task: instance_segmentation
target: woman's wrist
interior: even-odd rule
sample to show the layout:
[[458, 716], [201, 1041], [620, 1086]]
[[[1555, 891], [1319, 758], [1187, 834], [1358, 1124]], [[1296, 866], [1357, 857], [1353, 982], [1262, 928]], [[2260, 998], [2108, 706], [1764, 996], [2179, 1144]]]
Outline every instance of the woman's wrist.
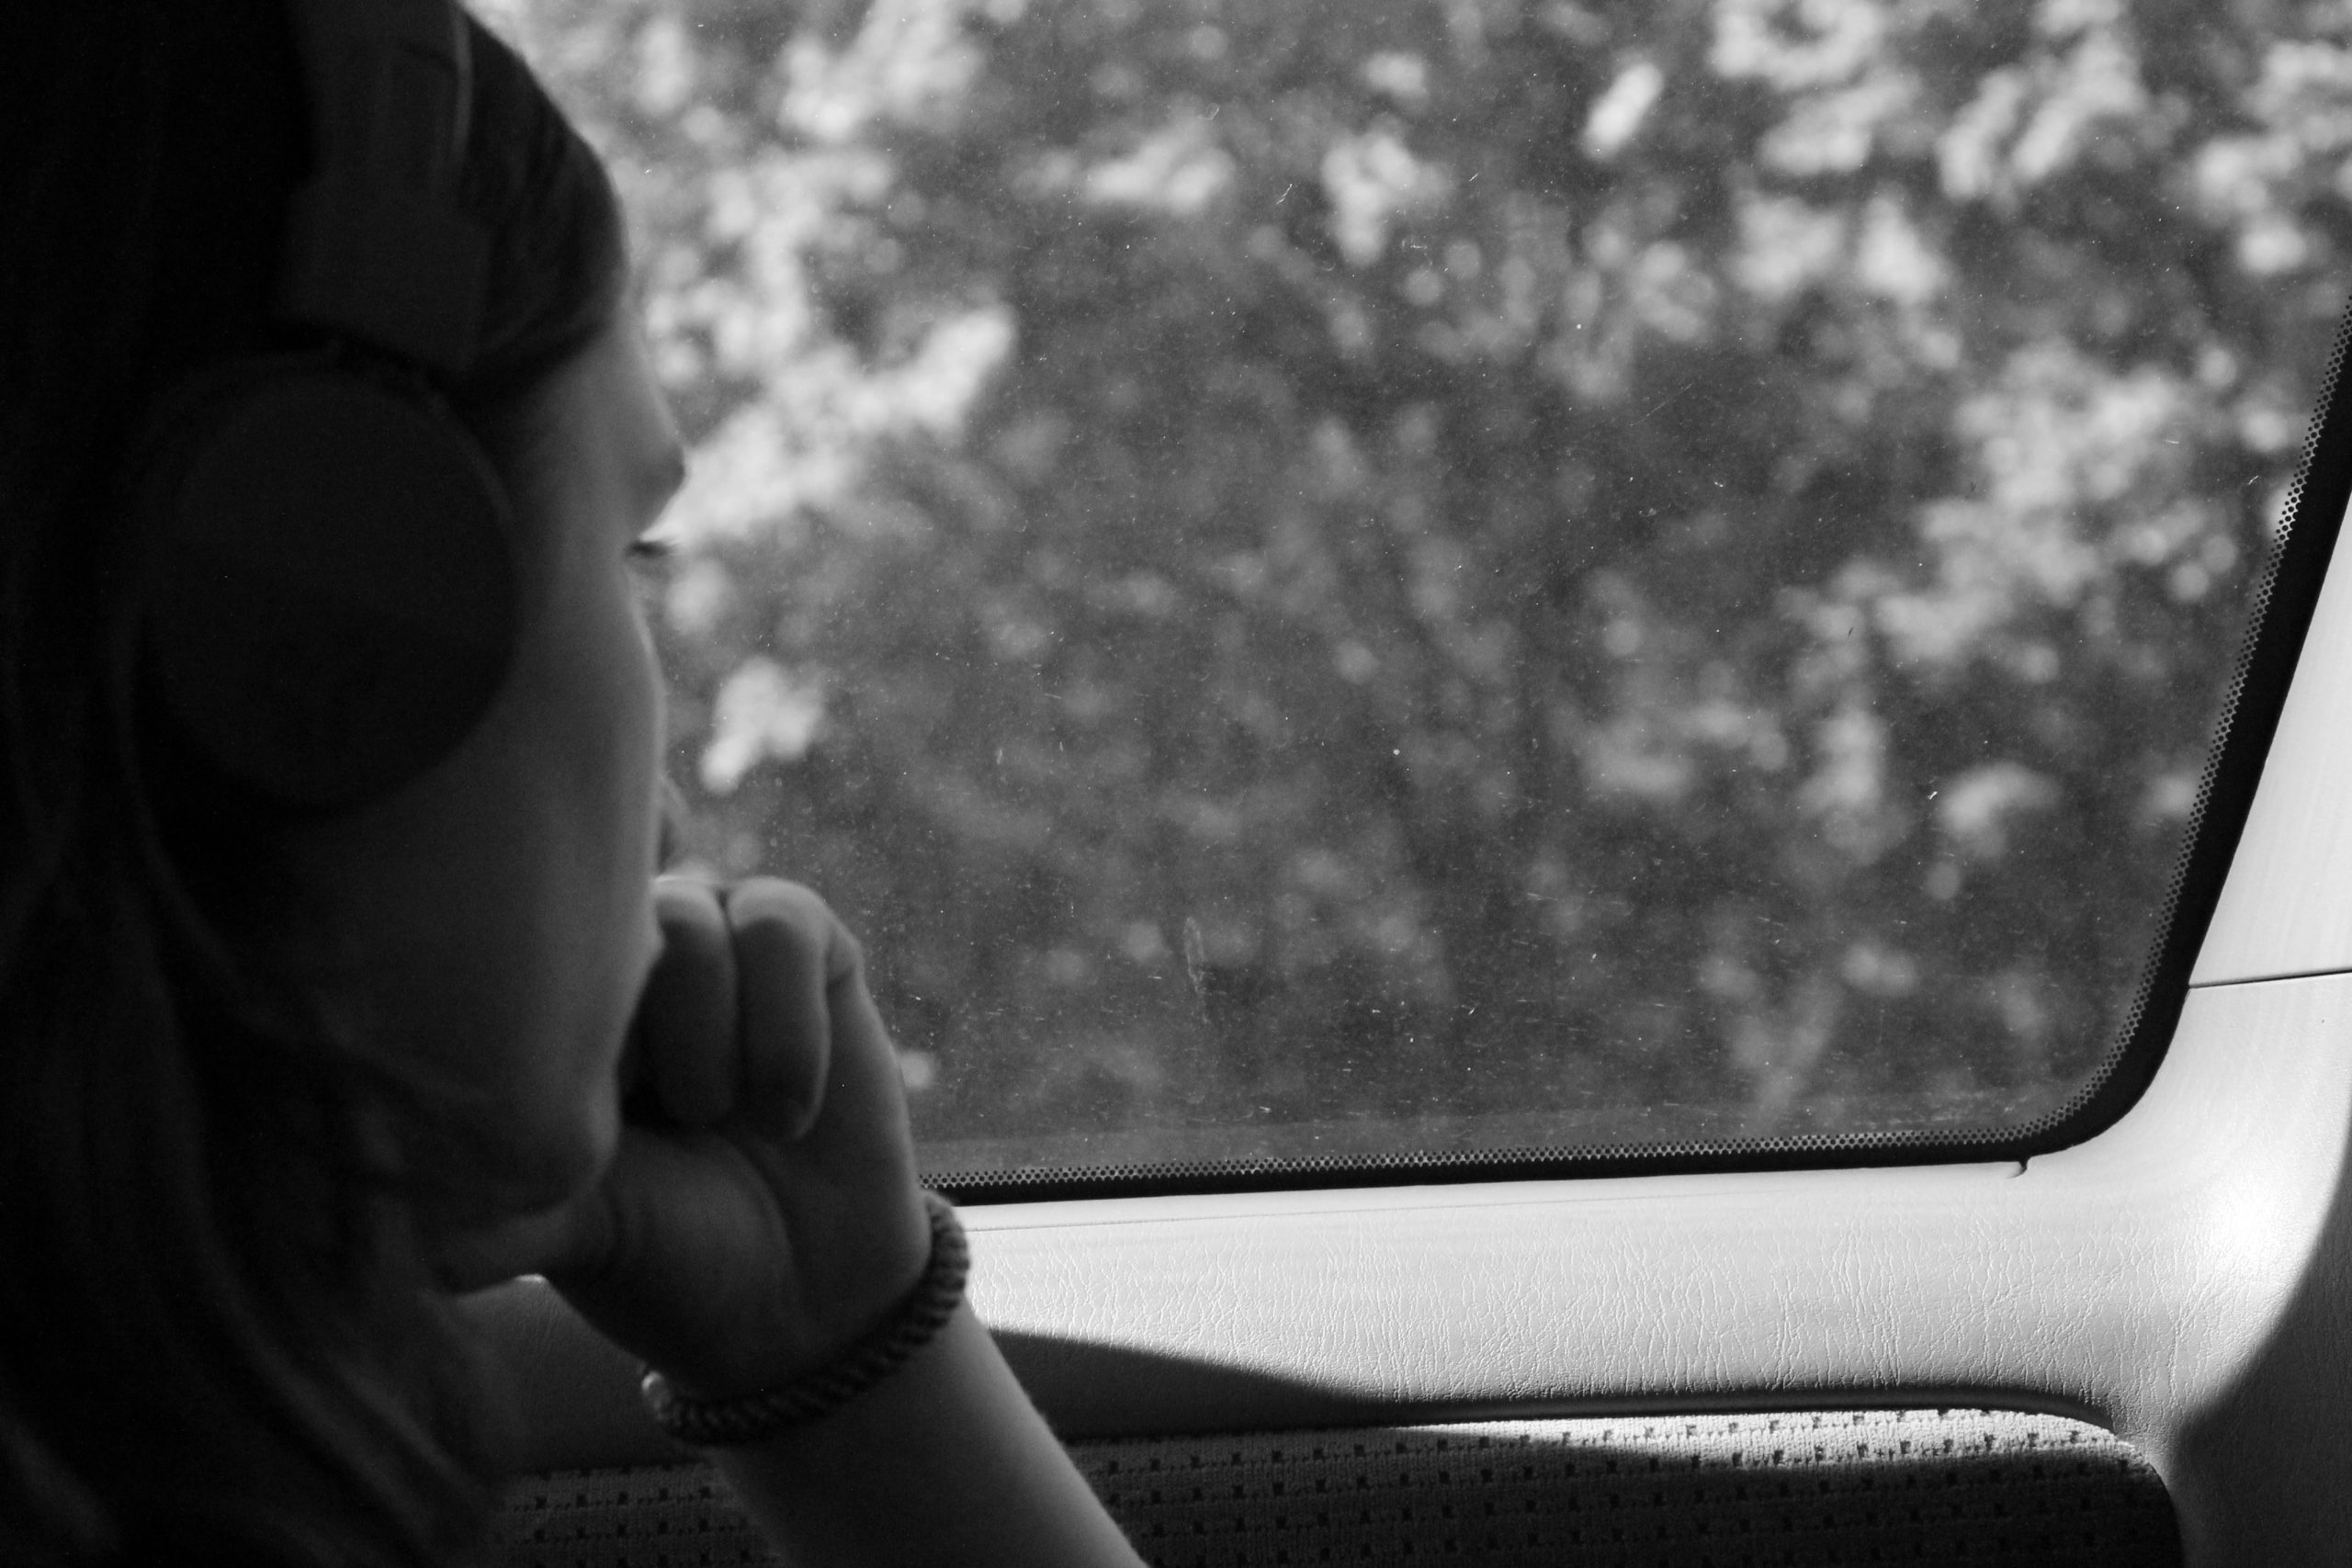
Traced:
[[786, 1382], [728, 1396], [680, 1385], [650, 1365], [642, 1371], [641, 1392], [650, 1412], [669, 1436], [694, 1446], [738, 1447], [764, 1441], [785, 1429], [820, 1420], [891, 1376], [942, 1329], [962, 1302], [969, 1253], [952, 1205], [934, 1192], [922, 1194], [930, 1225], [930, 1251], [923, 1272], [893, 1310], [837, 1358]]
[[738, 1497], [792, 1562], [856, 1562], [864, 1568], [925, 1568], [947, 1562], [961, 1568], [1141, 1568], [1141, 1562], [1029, 1401], [967, 1301], [899, 1372], [820, 1423], [784, 1429], [764, 1443], [709, 1450]]

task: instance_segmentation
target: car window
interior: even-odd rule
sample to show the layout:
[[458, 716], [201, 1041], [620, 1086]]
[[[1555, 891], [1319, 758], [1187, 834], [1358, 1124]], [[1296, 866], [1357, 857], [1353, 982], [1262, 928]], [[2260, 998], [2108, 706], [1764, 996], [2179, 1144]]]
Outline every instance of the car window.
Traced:
[[2180, 880], [2261, 579], [2286, 526], [2343, 288], [2352, 26], [2324, 7], [2079, 0], [1982, 6], [1915, 0], [893, 0], [786, 7], [725, 0], [503, 0], [482, 9], [520, 40], [616, 163], [635, 216], [647, 327], [695, 456], [670, 576], [649, 591], [701, 870], [790, 874], [818, 886], [865, 938], [933, 1179], [966, 1190], [1313, 1179], [1686, 1160], [1876, 1158], [2058, 1136], [2161, 1048], [2209, 891]]

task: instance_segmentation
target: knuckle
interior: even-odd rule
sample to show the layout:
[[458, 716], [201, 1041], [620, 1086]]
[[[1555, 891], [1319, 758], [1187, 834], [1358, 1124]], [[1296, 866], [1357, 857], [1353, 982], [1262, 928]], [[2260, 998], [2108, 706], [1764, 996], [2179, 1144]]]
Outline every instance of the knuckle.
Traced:
[[864, 947], [856, 936], [836, 920], [828, 950], [827, 976], [831, 983], [862, 979], [865, 967]]
[[707, 877], [687, 874], [665, 872], [653, 878], [657, 897], [691, 898], [716, 901], [719, 885]]
[[820, 931], [835, 918], [822, 897], [807, 886], [777, 877], [752, 877], [736, 886], [728, 895], [729, 911], [739, 920], [753, 918], [781, 919], [808, 930]]
[[734, 888], [728, 900], [727, 916], [740, 941], [749, 939], [780, 947], [803, 963], [816, 963], [829, 947], [840, 922], [820, 896], [801, 885], [763, 877]]
[[656, 919], [665, 932], [675, 931], [689, 933], [722, 931], [726, 921], [714, 888], [693, 879], [665, 877], [655, 880], [654, 897]]

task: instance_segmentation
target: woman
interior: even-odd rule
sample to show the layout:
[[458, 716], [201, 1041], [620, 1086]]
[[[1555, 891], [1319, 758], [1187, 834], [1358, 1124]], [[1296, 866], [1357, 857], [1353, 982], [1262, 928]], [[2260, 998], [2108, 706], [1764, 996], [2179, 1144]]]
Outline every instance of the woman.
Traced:
[[749, 1508], [796, 1562], [1135, 1562], [952, 1288], [954, 1232], [918, 1192], [893, 1054], [862, 980], [856, 946], [813, 894], [786, 883], [658, 884], [660, 694], [632, 573], [679, 468], [676, 436], [624, 310], [621, 231], [603, 171], [515, 59], [470, 21], [469, 124], [452, 199], [489, 241], [480, 321], [466, 368], [418, 392], [479, 444], [511, 511], [517, 615], [498, 680], [447, 752], [390, 788], [323, 808], [267, 799], [194, 742], [154, 650], [159, 570], [139, 487], [189, 379], [262, 351], [316, 352], [274, 304], [288, 206], [314, 158], [298, 39], [279, 0], [85, 0], [11, 9], [0, 51], [17, 125], [0, 161], [0, 749], [8, 774], [0, 874], [0, 1561], [426, 1563], [480, 1553], [493, 1491], [486, 1423], [450, 1293], [526, 1271], [545, 1272], [590, 1321], [642, 1360], [673, 1428], [706, 1438]]

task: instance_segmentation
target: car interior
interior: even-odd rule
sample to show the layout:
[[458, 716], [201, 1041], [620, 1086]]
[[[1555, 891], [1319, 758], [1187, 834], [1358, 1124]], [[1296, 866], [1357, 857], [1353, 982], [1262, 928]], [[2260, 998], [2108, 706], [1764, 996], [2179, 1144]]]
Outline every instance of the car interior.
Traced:
[[[2339, 788], [2352, 687], [2352, 593], [2339, 573], [2322, 602], [2172, 1042], [2150, 1087], [2115, 1124], [2078, 1145], [2029, 1159], [1917, 1166], [971, 1205], [975, 1301], [1038, 1403], [1154, 1562], [1395, 1561], [1449, 1553], [1492, 1562], [1859, 1562], [1966, 1535], [1984, 1560], [2274, 1563], [2331, 1561], [2351, 1523], [2335, 1468], [2346, 1445], [2352, 1232], [2343, 1184], [2352, 1124], [2352, 1067], [2340, 1045], [2352, 995], [2352, 840]], [[528, 1433], [507, 1518], [509, 1562], [632, 1563], [705, 1537], [760, 1562], [762, 1548], [701, 1464], [673, 1448], [642, 1414], [631, 1365], [528, 1280], [480, 1300], [519, 1389]]]
[[[2174, 491], [2109, 487], [2095, 503], [2143, 519], [2165, 512], [2174, 492], [2221, 495], [2204, 525], [2239, 541], [2236, 555], [2123, 544], [2083, 570], [2165, 571], [2166, 615], [2226, 601], [2226, 610], [2197, 610], [2198, 640], [2188, 640], [2188, 620], [2163, 621], [2148, 646], [2167, 646], [2202, 704], [2172, 695], [2144, 699], [2189, 738], [2174, 770], [2165, 833], [2133, 840], [2132, 877], [2101, 881], [2098, 859], [2072, 853], [2057, 838], [2025, 850], [1984, 849], [1969, 866], [2030, 863], [2040, 857], [2052, 880], [1997, 909], [2005, 953], [2059, 949], [2060, 938], [2031, 927], [2036, 901], [2113, 914], [2137, 980], [2100, 979], [2106, 1010], [2079, 1031], [2084, 1044], [2025, 1089], [1996, 1103], [1951, 1089], [1962, 1108], [1863, 1113], [1820, 1079], [1777, 1078], [1758, 1068], [1747, 1109], [1726, 1119], [1651, 1119], [1600, 1124], [1575, 1120], [1585, 1100], [1517, 1111], [1510, 1096], [1541, 1098], [1543, 1072], [1514, 1078], [1510, 1092], [1462, 1100], [1459, 1122], [1316, 1111], [1294, 1080], [1269, 1069], [1224, 1099], [1145, 1102], [1151, 1087], [1260, 1059], [1243, 1054], [1185, 1058], [1174, 1070], [1135, 1068], [1130, 1100], [1103, 1089], [1020, 1102], [1064, 1107], [1023, 1121], [1012, 1113], [926, 1110], [980, 1102], [927, 1086], [1023, 1026], [998, 1016], [980, 1025], [933, 1005], [977, 971], [888, 970], [893, 937], [916, 928], [810, 875], [865, 931], [887, 983], [879, 992], [905, 1048], [926, 1180], [956, 1201], [972, 1240], [971, 1300], [1054, 1428], [1145, 1557], [1156, 1564], [1398, 1562], [1430, 1558], [1500, 1563], [2178, 1562], [2213, 1567], [2340, 1561], [2352, 1536], [2352, 1493], [2338, 1472], [2352, 1451], [2352, 570], [2330, 564], [2352, 482], [2352, 401], [2341, 377], [2343, 350], [2321, 361], [2346, 290], [2331, 236], [2341, 227], [2338, 142], [2312, 141], [2310, 256], [2280, 261], [2284, 243], [2233, 191], [2287, 179], [2276, 165], [2229, 163], [2288, 83], [2338, 113], [2352, 90], [2340, 27], [2286, 7], [2214, 7], [2226, 22], [2173, 6], [2066, 3], [1987, 7], [1980, 29], [1951, 46], [1956, 85], [1939, 101], [1949, 107], [1950, 134], [1933, 146], [1905, 142], [1897, 112], [1879, 107], [1881, 60], [1963, 24], [1877, 0], [1585, 7], [1428, 0], [1428, 4], [1220, 6], [1206, 0], [1138, 4], [811, 6], [790, 13], [756, 5], [515, 0], [480, 7], [540, 64], [567, 103], [623, 166], [643, 166], [641, 186], [623, 186], [653, 238], [648, 242], [650, 315], [657, 343], [684, 343], [673, 358], [681, 385], [727, 360], [725, 330], [693, 326], [697, 302], [754, 265], [761, 237], [748, 211], [794, 212], [775, 249], [780, 297], [813, 299], [805, 330], [854, 361], [859, 353], [883, 367], [869, 383], [869, 401], [815, 405], [778, 392], [745, 406], [822, 427], [850, 444], [888, 443], [842, 411], [879, 407], [885, 369], [933, 364], [936, 386], [962, 385], [938, 365], [978, 366], [959, 397], [971, 413], [890, 427], [898, 468], [876, 460], [869, 489], [846, 501], [776, 477], [741, 455], [760, 444], [729, 410], [682, 400], [682, 419], [713, 487], [724, 479], [768, 495], [771, 511], [808, 507], [839, 521], [832, 534], [769, 548], [740, 523], [751, 502], [686, 497], [687, 558], [698, 547], [733, 563], [731, 570], [779, 570], [835, 552], [876, 551], [877, 581], [890, 579], [894, 530], [905, 513], [933, 518], [924, 549], [950, 530], [935, 520], [967, 505], [985, 545], [995, 502], [961, 500], [1001, 480], [1006, 509], [1035, 492], [1021, 489], [1037, 428], [1022, 379], [1077, 353], [1080, 263], [1055, 247], [1054, 226], [1159, 236], [1180, 259], [1128, 283], [1171, 295], [1231, 211], [1232, 254], [1297, 281], [1298, 298], [1385, 277], [1386, 300], [1403, 314], [1442, 312], [1454, 296], [1501, 276], [1533, 276], [1548, 262], [1530, 261], [1521, 274], [1481, 261], [1503, 243], [1470, 218], [1475, 186], [1461, 177], [1474, 156], [1444, 139], [1457, 133], [1426, 104], [1463, 82], [1499, 101], [1501, 81], [1550, 106], [1589, 167], [1576, 178], [1535, 167], [1547, 142], [1522, 129], [1509, 158], [1476, 167], [1519, 182], [1511, 234], [1532, 232], [1529, 192], [1567, 191], [1562, 210], [1600, 213], [1645, 141], [1683, 125], [1696, 154], [1711, 117], [1762, 114], [1752, 169], [1739, 175], [1740, 200], [1753, 197], [1758, 225], [1792, 203], [1847, 201], [1856, 219], [1853, 266], [1888, 264], [1863, 233], [1902, 200], [1902, 177], [1934, 186], [1957, 217], [1934, 230], [1957, 257], [1987, 254], [1971, 214], [1994, 210], [2028, 228], [2040, 224], [2018, 265], [2054, 284], [2064, 308], [2017, 326], [2005, 367], [2052, 363], [2046, 342], [2091, 321], [2075, 340], [2083, 357], [2115, 368], [2116, 385], [2146, 388], [2135, 366], [2179, 363], [2180, 387], [2253, 386], [2259, 368], [2218, 369], [2214, 353], [2179, 346], [2153, 325], [2135, 336], [2098, 323], [2130, 311], [2109, 298], [2129, 252], [2173, 243], [2157, 217], [2186, 210], [2168, 169], [2211, 197], [2182, 254], [2210, 266], [2251, 301], [2293, 297], [2301, 327], [2230, 341], [2301, 355], [2286, 429], [2312, 434], [2299, 449], [2292, 436], [2202, 434], [2207, 452], [2236, 440], [2267, 454], [2240, 477], [2164, 469]], [[518, 1414], [501, 1529], [502, 1560], [514, 1564], [656, 1564], [772, 1561], [706, 1461], [670, 1443], [644, 1414], [636, 1367], [576, 1318], [543, 1280], [518, 1280], [469, 1299], [467, 1308], [484, 1325]], [[706, 725], [682, 745], [683, 772], [699, 772], [698, 810], [769, 812], [781, 827], [752, 847], [806, 845], [824, 839], [822, 815], [804, 820], [774, 802], [851, 787], [824, 771], [887, 703], [840, 694], [851, 674], [799, 680], [785, 631], [725, 662], [681, 657], [676, 628], [718, 625], [695, 600], [694, 567], [684, 568], [667, 600], [682, 726]], [[1711, 342], [1668, 309], [1713, 310], [1716, 292], [1611, 295], [1607, 310], [1639, 316], [1656, 346], [1634, 348], [1605, 387], [1591, 361], [1539, 372], [1574, 389], [1561, 419], [1600, 409], [1576, 428], [1637, 444], [1640, 431], [1689, 415], [1677, 429], [1682, 446], [1706, 446], [1729, 404], [1661, 413], [1703, 379], [1746, 365], [1756, 384], [1795, 353], [1786, 338], [1723, 364], [1678, 357]], [[1321, 984], [1304, 959], [1288, 968], [1248, 954], [1206, 900], [1196, 922], [1178, 906], [1159, 929], [1085, 914], [1102, 931], [1102, 962], [1188, 980], [1197, 1027], [1221, 1039], [1277, 1039], [1300, 1013], [1282, 1011], [1286, 987]], [[1821, 631], [1860, 604], [1860, 625], [1890, 651], [1887, 670], [1918, 674], [1920, 691], [1948, 694], [1958, 665], [1939, 666], [1905, 607], [1927, 602], [1917, 583], [1899, 592], [1852, 585], [1871, 579], [1833, 560], [1806, 567], [1822, 590], [1748, 587], [1757, 622], [1800, 627], [1817, 671], [1853, 631]], [[1028, 157], [1001, 201], [973, 198], [969, 242], [956, 266], [1019, 249], [989, 224], [1060, 169], [1000, 294], [959, 317], [937, 300], [925, 243], [953, 250], [940, 214], [952, 208], [960, 180], [987, 194], [967, 141], [982, 132], [1032, 133], [1079, 151]], [[1300, 254], [1320, 245], [1314, 269], [1278, 256], [1274, 231], [1249, 214], [1293, 200], [1283, 164], [1250, 137], [1304, 103], [1305, 61], [1317, 48], [1361, 97], [1357, 140], [1298, 154], [1299, 180], [1322, 182], [1327, 202], [1290, 235]], [[1988, 436], [1971, 511], [1934, 499], [1962, 481], [1937, 471], [1886, 502], [1893, 535], [1942, 551], [1949, 585], [1969, 519], [1998, 513], [1998, 525], [2023, 538], [2039, 525], [2041, 501], [2017, 501], [2004, 480], [2033, 431]], [[1451, 407], [1446, 356], [1468, 353], [1418, 316], [1351, 324], [1338, 293], [1325, 293], [1335, 364], [1392, 331], [1434, 364], [1397, 374], [1421, 376], [1419, 400], [1383, 426], [1371, 413], [1359, 422], [1396, 433], [1393, 447], [1362, 436], [1370, 491], [1410, 490], [1418, 407]], [[1603, 570], [1578, 558], [1582, 596], [1518, 615], [1589, 614], [1602, 629], [1579, 647], [1634, 661], [1640, 637], [1620, 630], [1644, 615], [1661, 625], [1667, 587], [1696, 557], [1661, 555], [1656, 581], [1636, 581], [1639, 569]], [[2000, 758], [2005, 716], [2071, 676], [2046, 671], [1985, 689], [1986, 739], [1968, 741], [1973, 773], [1956, 764], [1921, 773], [1916, 829], [1955, 840], [1966, 829], [1951, 812], [1937, 818], [1937, 788], [1958, 790], [1955, 778], [1990, 783], [2025, 776]], [[1342, 469], [1337, 425], [1268, 414], [1199, 438], [1204, 472], [1231, 468], [1246, 489], [1261, 455], [1235, 433], [1262, 425], [1264, 458], [1283, 473], [1298, 447]], [[2209, 49], [2215, 78], [2235, 84], [2235, 107], [2213, 109], [2228, 134], [2144, 130], [2159, 123], [2177, 128], [2152, 107], [2186, 67], [2176, 59], [2226, 33], [2236, 53]], [[1693, 196], [1658, 221], [1650, 262], [1611, 262], [1602, 218], [1568, 232], [1612, 277], [1680, 265], [1702, 248], [1705, 204]], [[1104, 141], [1073, 110], [1057, 121], [1023, 94], [1047, 70], [1092, 82], [1118, 114], [1161, 117], [1159, 141], [1103, 131]], [[1170, 342], [1231, 330], [1227, 354], [1237, 364], [1275, 328], [1234, 306], [1236, 326], [1146, 321], [1142, 305], [1101, 308], [1148, 355], [1161, 355], [1172, 380], [1183, 379]], [[1618, 758], [1615, 773], [1587, 757], [1582, 832], [1635, 832], [1609, 811], [1649, 810], [1638, 799], [1684, 799]], [[951, 931], [956, 943], [983, 941], [976, 927], [1000, 918], [1017, 943], [1024, 915], [979, 875], [959, 882], [962, 850], [930, 849], [942, 907], [959, 900], [978, 910]], [[878, 305], [842, 281], [826, 235], [873, 224], [890, 229], [887, 272], [905, 297], [891, 295]], [[1696, 458], [1649, 461], [1635, 446], [1623, 448], [1636, 477], [1697, 516], [1701, 481], [1718, 490], [1741, 482], [1727, 466], [1675, 489]], [[1362, 631], [1342, 641], [1318, 678], [1343, 697], [1404, 657]], [[1954, 393], [1934, 416], [1939, 429], [1972, 433], [1996, 423], [2025, 381]], [[2004, 1014], [1879, 1012], [1880, 1037], [1976, 1031], [1989, 1041]], [[1678, 109], [1676, 94], [1695, 76], [1724, 83], [1745, 72], [1783, 96], [1763, 108], [1744, 96]], [[1577, 986], [1602, 986], [1601, 968], [1577, 969], [1577, 942], [1602, 963], [1600, 941], [1563, 940], [1528, 962], [1572, 995]], [[1553, 1064], [1564, 1083], [1579, 1048], [1532, 1014], [1513, 1014], [1532, 1060]], [[2065, 195], [2092, 216], [2051, 216], [2060, 175], [2006, 196], [1999, 178], [2041, 179], [2077, 158], [2089, 195]], [[1843, 1018], [1863, 1018], [1853, 998], [1892, 996], [1902, 987], [1840, 949], [1849, 999]], [[2008, 175], [1972, 174], [1969, 137], [2003, 114]], [[761, 134], [781, 139], [767, 172], [729, 183], [693, 161], [724, 143], [730, 167], [749, 168]], [[1120, 613], [1145, 616], [1147, 573], [1108, 554], [1095, 586], [1129, 584]], [[2010, 290], [2024, 287], [2009, 273], [1984, 286], [1993, 303], [1957, 308], [1954, 342], [1984, 328]], [[1112, 531], [1069, 457], [1057, 493], [1082, 525]], [[1822, 702], [1818, 746], [1827, 779], [1851, 694]], [[1068, 989], [1087, 969], [1041, 937], [1033, 968]], [[1932, 333], [1903, 339], [1923, 385], [1948, 386]], [[1027, 741], [1025, 719], [992, 709], [996, 766]], [[2049, 130], [2056, 111], [2037, 119], [2033, 94], [2075, 93], [2076, 130]], [[1890, 282], [1854, 320], [1928, 310]], [[1452, 183], [1438, 186], [1404, 150], [1454, 147]], [[740, 92], [763, 106], [768, 131], [721, 131]], [[1074, 1081], [1049, 1043], [1021, 1058], [1048, 1086]], [[1241, 72], [1245, 64], [1274, 75], [1180, 78], [1181, 91], [1136, 84], [1155, 72]], [[1430, 461], [1513, 463], [1521, 437], [1481, 434], [1483, 457]], [[1138, 63], [1114, 92], [1113, 72], [1083, 51], [1131, 48]], [[1748, 1062], [1736, 1018], [1706, 1046], [1727, 1062]], [[999, 817], [973, 840], [1001, 861], [1018, 834]], [[2153, 415], [2139, 434], [2148, 464], [2179, 441]], [[1093, 396], [1114, 412], [1128, 394], [1099, 354], [1086, 373], [1109, 378]], [[1892, 852], [1836, 839], [1836, 820], [1817, 830], [1857, 867]], [[1830, 907], [1861, 886], [1829, 880], [1789, 897]], [[962, 746], [935, 711], [908, 748]], [[1051, 653], [1003, 654], [1047, 687], [1057, 676]], [[1184, 381], [1173, 393], [1190, 408], [1225, 397], [1223, 383]], [[1171, 643], [1143, 643], [1136, 681], [1176, 660]], [[1402, 254], [1424, 230], [1447, 265], [1433, 271]], [[2130, 307], [2170, 321], [2191, 308], [2165, 294]], [[1698, 991], [1724, 972], [1693, 959], [1675, 972]], [[708, 837], [705, 852], [716, 871], [733, 867], [734, 840]], [[1600, 491], [1555, 491], [1543, 505], [1565, 515]], [[977, 431], [1001, 431], [999, 456], [964, 465], [957, 454], [983, 448]], [[1917, 54], [1888, 81], [1942, 82]], [[1203, 559], [1240, 547], [1199, 523]], [[813, 348], [761, 372], [788, 381], [795, 367], [820, 364]], [[1822, 471], [1853, 469], [1879, 459], [1842, 447]], [[1105, 787], [1141, 803], [1157, 781], [1140, 777]], [[847, 881], [879, 860], [847, 857], [824, 864]], [[1400, 862], [1439, 887], [1443, 857]], [[2052, 441], [2106, 440], [2089, 423], [2064, 426]], [[1158, 592], [1192, 592], [1182, 568], [1165, 568]], [[1240, 859], [1290, 833], [1279, 821], [1261, 840], [1244, 836]], [[1925, 896], [1942, 908], [1953, 897], [1931, 865]], [[1724, 279], [1763, 277], [1764, 262], [1723, 265]], [[1274, 642], [1250, 643], [1235, 667], [1264, 664]], [[2081, 768], [2120, 769], [2129, 747], [2083, 761]], [[1140, 267], [1114, 245], [1084, 265]], [[2097, 594], [2049, 589], [2066, 615]], [[1476, 563], [1483, 536], [1436, 556]], [[1041, 551], [1062, 548], [1045, 520], [1028, 525]], [[2088, 508], [2100, 480], [2051, 504]], [[1524, 543], [1509, 544], [1497, 581], [1528, 556]], [[1293, 18], [1279, 38], [1249, 30], [1278, 14]], [[1398, 967], [1424, 950], [1399, 937], [1389, 950]], [[1070, 713], [1082, 682], [1060, 686], [1057, 714]], [[1239, 580], [1214, 561], [1200, 568], [1203, 583]], [[1433, 615], [1434, 590], [1416, 589], [1412, 614]], [[1106, 874], [1145, 876], [1103, 850]], [[1076, 827], [1036, 829], [1021, 854]], [[1125, 1058], [1106, 1045], [1100, 1072], [1115, 1076]], [[1753, 282], [1756, 299], [1785, 300], [1770, 281]], [[896, 309], [916, 322], [890, 347]], [[1767, 259], [1792, 254], [1795, 240], [1763, 244]], [[1789, 152], [1797, 132], [1816, 137], [1815, 152]], [[862, 229], [868, 267], [885, 243]], [[1460, 384], [1492, 389], [1505, 385], [1504, 371]], [[1695, 533], [1693, 550], [1738, 553]], [[1523, 647], [1540, 646], [1531, 620], [1517, 622]], [[1010, 88], [989, 96], [991, 70], [1005, 73]], [[1789, 54], [1770, 55], [1755, 39], [1787, 42]], [[2105, 686], [2087, 704], [2125, 704]], [[1712, 628], [1713, 601], [1689, 613]], [[1478, 491], [1502, 518], [1512, 502]], [[1895, 445], [1896, 436], [1868, 435], [1861, 446]], [[987, 583], [989, 567], [971, 566], [968, 582]], [[1091, 451], [1071, 435], [1057, 451]], [[2021, 784], [2007, 799], [2038, 801]], [[2078, 645], [2056, 638], [2063, 663]], [[1356, 386], [1358, 403], [1385, 395]], [[2157, 191], [2143, 210], [2132, 191]]]

